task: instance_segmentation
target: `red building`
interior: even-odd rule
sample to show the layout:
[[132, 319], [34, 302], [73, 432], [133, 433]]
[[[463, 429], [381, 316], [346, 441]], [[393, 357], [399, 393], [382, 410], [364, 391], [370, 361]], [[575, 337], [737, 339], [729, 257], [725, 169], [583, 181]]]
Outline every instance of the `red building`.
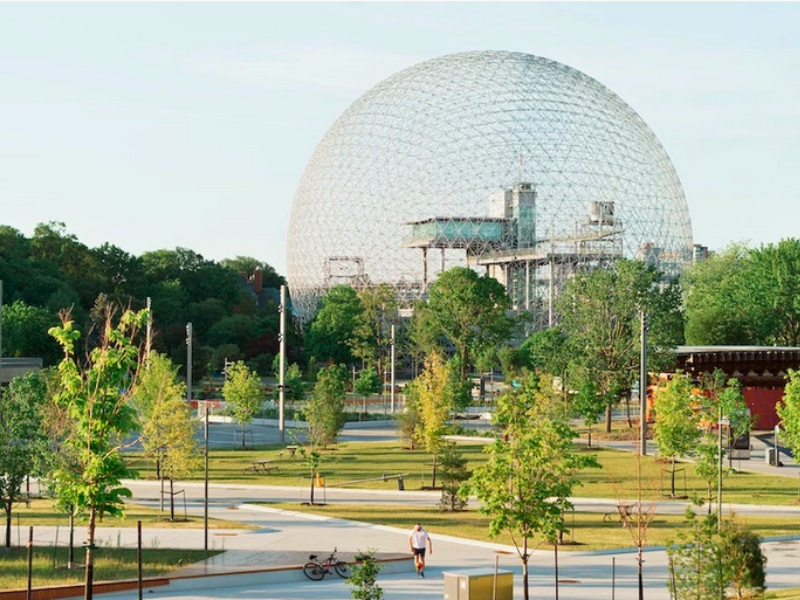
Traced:
[[776, 410], [777, 404], [782, 400], [788, 369], [800, 369], [800, 348], [759, 346], [678, 346], [677, 353], [678, 368], [698, 379], [704, 373], [710, 374], [717, 369], [722, 370], [728, 378], [735, 378], [741, 383], [743, 396], [753, 416], [757, 416], [754, 430], [771, 430], [779, 421]]

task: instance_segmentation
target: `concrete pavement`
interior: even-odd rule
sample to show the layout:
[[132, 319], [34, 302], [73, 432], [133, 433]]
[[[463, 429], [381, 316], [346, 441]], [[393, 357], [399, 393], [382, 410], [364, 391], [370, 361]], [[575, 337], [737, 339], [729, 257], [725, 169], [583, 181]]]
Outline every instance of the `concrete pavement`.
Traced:
[[[325, 556], [337, 546], [339, 554], [349, 558], [354, 552], [376, 549], [383, 558], [408, 557], [407, 531], [256, 506], [251, 502], [298, 501], [299, 488], [241, 485], [211, 485], [210, 516], [254, 524], [258, 530], [210, 531], [209, 547], [226, 550], [223, 554], [182, 571], [169, 587], [149, 589], [148, 596], [179, 599], [198, 598], [246, 598], [276, 600], [323, 598], [342, 600], [351, 598], [349, 587], [336, 577], [319, 582], [305, 581], [298, 568], [306, 555], [313, 552]], [[469, 568], [493, 568], [497, 559], [501, 568], [515, 572], [515, 598], [522, 598], [521, 568], [514, 549], [500, 545], [440, 536], [432, 531], [434, 547], [425, 579], [416, 578], [410, 559], [396, 561], [380, 575], [379, 584], [384, 588], [386, 600], [437, 599], [443, 598], [443, 574]], [[621, 600], [638, 598], [635, 551], [559, 553], [559, 599], [610, 599]], [[800, 540], [772, 540], [763, 545], [768, 558], [768, 586], [775, 590], [800, 584]], [[436, 505], [438, 492], [325, 489], [326, 502], [398, 503], [407, 506]], [[665, 550], [656, 548], [644, 552], [644, 581], [648, 600], [667, 600], [667, 563]], [[554, 554], [548, 550], [535, 552], [531, 560], [531, 598], [555, 598]], [[203, 547], [203, 530], [146, 529], [144, 547]], [[741, 469], [793, 476], [800, 472], [795, 462], [782, 455], [783, 468], [767, 465], [763, 458], [767, 445], [754, 442], [753, 461], [741, 461]], [[97, 537], [106, 545], [135, 545], [135, 532], [132, 528], [101, 529]], [[157, 505], [159, 485], [154, 482], [128, 482], [137, 503]], [[735, 509], [738, 514], [783, 514], [790, 518], [800, 518], [800, 507], [724, 506]], [[203, 485], [195, 483], [180, 484], [186, 491], [188, 512], [202, 516]], [[575, 499], [577, 510], [608, 511], [616, 502], [602, 499]], [[659, 502], [658, 513], [683, 513], [686, 502]], [[36, 528], [38, 543], [53, 539], [54, 528]], [[137, 598], [136, 591], [102, 596], [110, 599]], [[388, 435], [386, 431], [350, 433], [363, 438]], [[214, 577], [193, 577], [201, 572]]]

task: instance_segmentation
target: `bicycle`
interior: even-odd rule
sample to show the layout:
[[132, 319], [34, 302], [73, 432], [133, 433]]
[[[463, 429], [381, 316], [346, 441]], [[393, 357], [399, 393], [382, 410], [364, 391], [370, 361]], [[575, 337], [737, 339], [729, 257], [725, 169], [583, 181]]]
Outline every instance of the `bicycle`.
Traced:
[[306, 577], [312, 580], [317, 581], [322, 580], [326, 574], [331, 573], [331, 567], [341, 578], [346, 578], [350, 576], [350, 566], [346, 562], [339, 560], [335, 556], [337, 549], [335, 548], [328, 558], [320, 561], [317, 554], [313, 554], [309, 556], [309, 561], [303, 567], [303, 572]]

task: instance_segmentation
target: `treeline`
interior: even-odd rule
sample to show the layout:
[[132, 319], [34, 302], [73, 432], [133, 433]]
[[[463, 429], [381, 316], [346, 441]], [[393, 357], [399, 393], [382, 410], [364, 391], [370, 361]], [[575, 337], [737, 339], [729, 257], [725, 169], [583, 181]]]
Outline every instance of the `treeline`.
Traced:
[[[60, 311], [70, 310], [77, 328], [86, 333], [101, 321], [108, 305], [137, 310], [145, 308], [148, 296], [151, 300], [153, 320], [153, 348], [184, 368], [186, 360], [186, 323], [193, 323], [193, 373], [198, 379], [223, 368], [225, 360], [243, 360], [262, 375], [271, 374], [273, 358], [278, 352], [278, 288], [286, 280], [269, 265], [254, 258], [239, 256], [216, 263], [187, 248], [161, 249], [135, 256], [110, 243], [94, 248], [88, 247], [67, 231], [64, 223], [39, 224], [30, 238], [10, 226], [0, 226], [0, 278], [3, 282], [3, 355], [14, 357], [42, 357], [46, 366], [54, 364], [63, 356], [54, 339], [47, 333], [49, 328], [58, 324]], [[292, 334], [287, 337], [289, 355], [298, 360], [301, 345], [298, 336]], [[260, 269], [263, 291], [257, 293], [246, 279]]]

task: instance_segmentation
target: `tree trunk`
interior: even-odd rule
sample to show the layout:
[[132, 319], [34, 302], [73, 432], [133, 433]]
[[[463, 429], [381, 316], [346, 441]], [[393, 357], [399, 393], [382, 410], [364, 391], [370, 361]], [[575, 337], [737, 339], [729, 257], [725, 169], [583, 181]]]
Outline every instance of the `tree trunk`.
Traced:
[[93, 506], [90, 511], [87, 531], [86, 554], [85, 579], [85, 585], [84, 600], [92, 600], [93, 596], [93, 579], [95, 528], [96, 524], [96, 510]]
[[12, 506], [11, 502], [7, 502], [4, 507], [6, 514], [6, 524], [5, 547], [10, 549], [11, 543], [12, 514]]
[[67, 568], [70, 569], [74, 568], [74, 535], [75, 507], [70, 504], [69, 511], [69, 534], [68, 555], [68, 559]]
[[529, 600], [529, 588], [528, 590], [529, 577], [528, 560], [529, 562], [528, 546], [528, 542], [527, 538], [524, 538], [523, 547], [522, 565], [523, 585], [523, 600]]
[[311, 477], [310, 499], [310, 505], [314, 505], [314, 498], [315, 476], [315, 472], [312, 468]]
[[606, 407], [605, 422], [605, 429], [606, 433], [611, 433], [612, 427], [612, 405], [608, 403]]
[[170, 484], [170, 522], [175, 522], [174, 509], [174, 478], [170, 476], [169, 480]]
[[433, 456], [432, 467], [433, 472], [432, 475], [432, 488], [435, 489], [436, 487], [436, 476], [437, 466], [436, 455], [434, 452]]
[[246, 449], [245, 438], [245, 423], [242, 423], [242, 449], [244, 450]]
[[671, 462], [671, 490], [670, 497], [673, 498], [675, 497], [675, 483], [676, 463], [674, 457]]
[[625, 398], [626, 412], [626, 419], [628, 428], [632, 430], [633, 426], [631, 415], [630, 398], [630, 394], [628, 393]]
[[592, 428], [593, 427], [589, 426], [588, 431], [588, 449], [592, 449]]

